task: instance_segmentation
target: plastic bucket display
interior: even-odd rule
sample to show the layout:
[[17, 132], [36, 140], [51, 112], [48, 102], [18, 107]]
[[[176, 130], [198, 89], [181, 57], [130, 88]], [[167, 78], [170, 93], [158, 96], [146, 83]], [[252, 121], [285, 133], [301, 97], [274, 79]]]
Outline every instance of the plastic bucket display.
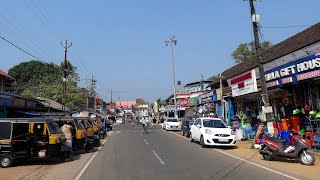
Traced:
[[287, 123], [288, 119], [286, 118], [282, 118], [281, 121], [282, 129], [285, 130], [289, 130], [288, 124]]

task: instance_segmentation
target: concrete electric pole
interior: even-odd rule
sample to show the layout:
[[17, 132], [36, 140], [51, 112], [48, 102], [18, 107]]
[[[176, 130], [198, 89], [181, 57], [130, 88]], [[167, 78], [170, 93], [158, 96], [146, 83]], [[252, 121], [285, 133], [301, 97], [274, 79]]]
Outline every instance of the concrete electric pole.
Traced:
[[[259, 30], [258, 23], [259, 25], [260, 16], [256, 14], [253, 0], [249, 0], [250, 4], [250, 9], [251, 13], [253, 30], [255, 42], [254, 41], [258, 64], [260, 77], [261, 87], [262, 92], [261, 97], [264, 104], [263, 110], [262, 111], [263, 115], [262, 120], [265, 121], [271, 121], [273, 116], [272, 112], [272, 108], [270, 108], [270, 103], [269, 101], [267, 89], [265, 77], [264, 68], [263, 64], [264, 64], [263, 60], [261, 56], [261, 48], [259, 40]], [[258, 138], [263, 127], [263, 123], [260, 123], [255, 138]], [[255, 140], [254, 141], [251, 146], [251, 148], [252, 148], [255, 142]]]
[[62, 107], [62, 111], [65, 112], [66, 100], [66, 90], [67, 74], [67, 49], [71, 47], [72, 46], [72, 42], [69, 46], [67, 41], [67, 39], [64, 46], [62, 42], [61, 43], [61, 44], [64, 48], [65, 52], [64, 50], [64, 63], [63, 78], [63, 94]]

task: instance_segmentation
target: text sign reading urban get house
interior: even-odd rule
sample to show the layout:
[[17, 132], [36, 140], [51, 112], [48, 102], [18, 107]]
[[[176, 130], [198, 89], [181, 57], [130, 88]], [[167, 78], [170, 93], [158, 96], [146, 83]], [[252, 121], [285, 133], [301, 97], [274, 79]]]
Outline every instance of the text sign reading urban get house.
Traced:
[[229, 85], [232, 89], [232, 96], [234, 97], [243, 95], [255, 92], [257, 92], [257, 88], [256, 75], [255, 70], [250, 70], [252, 71], [247, 72], [227, 80]]
[[283, 65], [272, 69], [265, 72], [265, 75], [268, 87], [278, 86], [286, 85], [284, 84], [296, 83], [300, 81], [314, 78], [319, 77], [320, 77], [320, 55], [312, 55]]

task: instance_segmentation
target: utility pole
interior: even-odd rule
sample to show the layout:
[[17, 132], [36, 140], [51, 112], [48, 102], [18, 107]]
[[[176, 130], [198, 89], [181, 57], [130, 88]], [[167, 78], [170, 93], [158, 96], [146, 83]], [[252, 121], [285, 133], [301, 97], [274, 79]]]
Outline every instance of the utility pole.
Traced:
[[221, 98], [220, 96], [221, 100], [220, 98], [221, 104], [221, 115], [223, 120], [227, 120], [226, 121], [228, 125], [228, 121], [229, 120], [225, 119], [225, 111], [224, 113], [225, 109], [223, 94], [223, 85], [222, 81], [223, 83], [223, 77], [221, 72], [219, 77], [220, 79], [220, 94]]
[[111, 90], [111, 105], [112, 103], [112, 88]]
[[203, 89], [203, 74], [201, 72], [201, 89], [203, 92], [204, 87]]
[[69, 46], [67, 41], [66, 39], [65, 44], [64, 46], [62, 42], [61, 43], [61, 44], [64, 48], [65, 52], [64, 50], [64, 63], [63, 78], [63, 94], [62, 107], [62, 111], [65, 112], [66, 100], [66, 90], [67, 74], [67, 49], [71, 47], [72, 46], [72, 42]]
[[95, 93], [96, 85], [96, 81], [92, 75], [91, 84], [91, 88], [93, 99], [93, 107], [96, 114], [96, 91]]
[[[259, 16], [256, 15], [254, 4], [253, 0], [249, 0], [252, 20], [253, 31], [255, 40], [255, 47], [258, 64], [261, 84], [261, 88], [262, 92], [261, 97], [264, 104], [264, 107], [265, 109], [270, 106], [267, 89], [265, 77], [263, 62], [263, 60], [261, 56], [261, 48], [259, 40], [259, 28], [258, 26]], [[260, 123], [254, 140], [251, 145], [251, 147], [252, 149], [255, 142], [255, 139], [257, 139], [263, 127], [262, 123]], [[265, 119], [263, 120], [270, 121], [271, 121], [273, 114], [272, 116], [272, 111], [270, 112], [264, 112], [264, 109], [263, 111], [264, 117]]]

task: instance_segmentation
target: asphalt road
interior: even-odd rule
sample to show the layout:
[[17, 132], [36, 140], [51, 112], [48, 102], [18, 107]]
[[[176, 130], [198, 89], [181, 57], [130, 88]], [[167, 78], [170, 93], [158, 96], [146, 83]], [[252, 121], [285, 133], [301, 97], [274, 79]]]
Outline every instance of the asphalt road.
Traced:
[[118, 180], [198, 180], [245, 179], [269, 179], [291, 179], [284, 175], [270, 171], [252, 164], [216, 151], [212, 148], [207, 148], [203, 149], [198, 143], [192, 143], [183, 137], [179, 137], [172, 132], [165, 132], [158, 127], [149, 129], [150, 133], [144, 134], [141, 126], [130, 127], [129, 123], [115, 127], [113, 132], [104, 145], [88, 165], [78, 177], [81, 180], [99, 179]]

